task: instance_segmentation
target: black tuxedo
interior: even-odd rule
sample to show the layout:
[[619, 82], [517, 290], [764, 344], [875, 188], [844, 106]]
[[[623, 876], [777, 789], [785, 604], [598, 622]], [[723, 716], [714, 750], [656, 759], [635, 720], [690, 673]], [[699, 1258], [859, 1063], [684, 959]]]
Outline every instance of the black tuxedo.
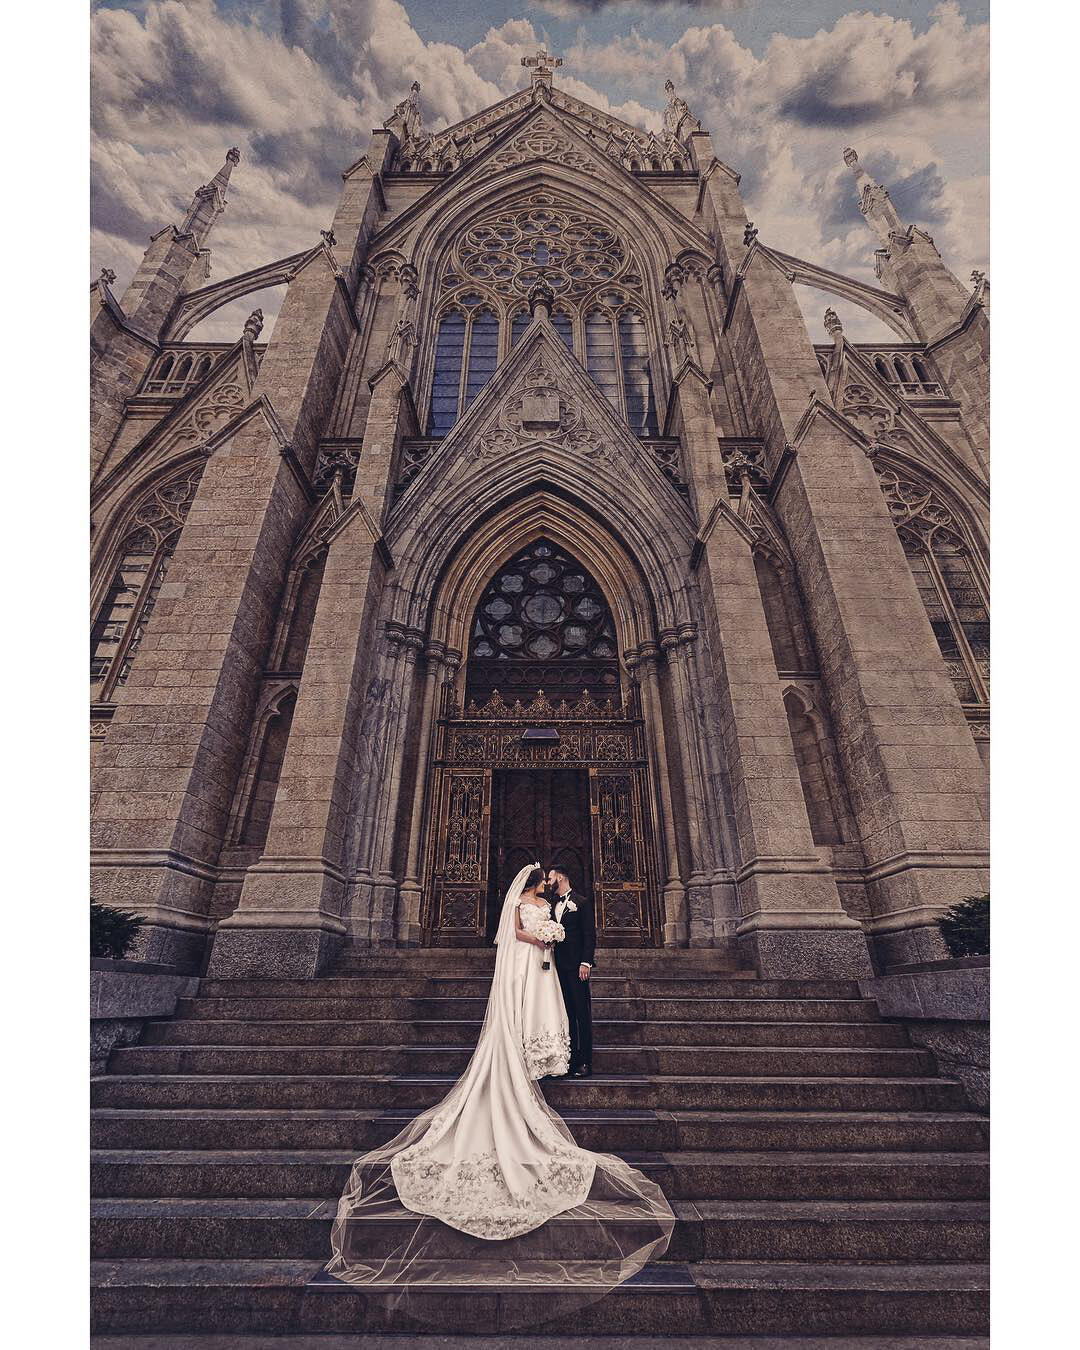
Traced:
[[[577, 909], [564, 909], [560, 922], [565, 930], [565, 939], [554, 946], [555, 965], [568, 1016], [571, 1042], [571, 1072], [579, 1066], [592, 1064], [592, 1034], [591, 989], [589, 981], [579, 979], [579, 966], [583, 963], [594, 966], [596, 934], [594, 906], [591, 898], [571, 889], [567, 897]], [[561, 897], [552, 897], [553, 918]]]

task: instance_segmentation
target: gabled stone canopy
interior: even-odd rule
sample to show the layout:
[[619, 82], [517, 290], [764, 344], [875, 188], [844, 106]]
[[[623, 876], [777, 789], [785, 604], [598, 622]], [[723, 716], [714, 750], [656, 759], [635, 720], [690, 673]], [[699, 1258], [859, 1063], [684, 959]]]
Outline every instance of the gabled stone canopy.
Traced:
[[421, 270], [431, 253], [433, 234], [442, 241], [476, 211], [484, 197], [495, 198], [513, 191], [519, 180], [540, 181], [580, 192], [584, 187], [598, 207], [605, 208], [617, 219], [629, 217], [651, 243], [661, 272], [666, 264], [688, 248], [708, 257], [711, 248], [706, 234], [647, 185], [595, 147], [568, 113], [540, 102], [488, 144], [482, 152], [408, 208], [370, 241], [374, 261], [392, 249], [412, 258]]

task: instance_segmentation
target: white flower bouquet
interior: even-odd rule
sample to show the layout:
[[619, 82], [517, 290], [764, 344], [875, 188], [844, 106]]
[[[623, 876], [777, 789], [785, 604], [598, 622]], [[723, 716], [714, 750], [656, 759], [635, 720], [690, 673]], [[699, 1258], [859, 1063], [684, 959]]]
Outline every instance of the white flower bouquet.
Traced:
[[[541, 920], [534, 930], [534, 935], [548, 947], [565, 939], [565, 931], [562, 925], [551, 919]], [[550, 970], [550, 960], [545, 949], [542, 970]]]

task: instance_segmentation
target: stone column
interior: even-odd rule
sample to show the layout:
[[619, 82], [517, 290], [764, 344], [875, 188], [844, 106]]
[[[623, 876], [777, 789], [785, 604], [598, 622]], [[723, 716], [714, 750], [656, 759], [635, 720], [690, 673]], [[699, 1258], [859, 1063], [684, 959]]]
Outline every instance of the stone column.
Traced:
[[674, 716], [677, 750], [681, 767], [682, 797], [686, 813], [686, 830], [690, 872], [686, 883], [687, 897], [687, 939], [690, 945], [699, 945], [703, 936], [701, 916], [708, 906], [705, 850], [705, 833], [703, 818], [708, 808], [703, 796], [703, 784], [699, 758], [699, 742], [693, 722], [693, 711], [682, 656], [685, 641], [677, 630], [667, 629], [660, 634], [660, 646], [665, 655], [671, 683], [671, 700]]
[[371, 885], [369, 940], [372, 945], [393, 945], [395, 936], [395, 914], [398, 885], [393, 873], [393, 855], [403, 785], [402, 772], [405, 755], [409, 719], [413, 714], [413, 700], [417, 657], [424, 645], [423, 634], [414, 630], [401, 630], [398, 639], [400, 651], [392, 689], [387, 730], [384, 780], [377, 795], [374, 825], [373, 875]]
[[782, 698], [751, 549], [752, 534], [730, 509], [705, 376], [688, 362], [676, 376], [674, 412], [688, 460], [701, 527], [697, 555], [698, 577], [707, 616], [711, 608], [716, 623], [711, 642], [722, 717], [720, 732], [732, 788], [738, 851], [736, 877], [741, 914], [738, 937], [763, 977], [859, 976], [871, 970], [861, 927], [844, 913], [835, 883], [814, 844]]
[[867, 888], [877, 949], [885, 961], [924, 959], [941, 953], [934, 917], [960, 897], [986, 889], [985, 774], [859, 433], [833, 409], [790, 282], [753, 244], [735, 182], [726, 172], [714, 171], [706, 182], [705, 207], [730, 287], [737, 286], [726, 336], [745, 372], [751, 415], [763, 435], [772, 478], [771, 497], [793, 553], [817, 649], [834, 733], [867, 863]]
[[435, 641], [428, 644], [424, 651], [426, 667], [416, 755], [416, 773], [406, 851], [405, 878], [400, 889], [397, 928], [398, 946], [418, 946], [421, 939], [420, 911], [422, 902], [421, 855], [424, 822], [427, 809], [427, 788], [432, 749], [432, 730], [444, 671], [453, 669], [458, 653], [448, 653], [444, 643]]
[[332, 535], [288, 743], [262, 859], [247, 871], [237, 911], [219, 924], [209, 968], [216, 974], [235, 975], [273, 972], [296, 977], [318, 974], [333, 959], [346, 932], [343, 914], [346, 890], [346, 832], [356, 779], [361, 770], [357, 755], [365, 701], [388, 696], [384, 681], [370, 689], [378, 617], [391, 560], [379, 528], [389, 498], [394, 458], [402, 430], [415, 435], [404, 373], [391, 362], [373, 378], [362, 450], [349, 509]]
[[660, 819], [665, 870], [665, 881], [663, 889], [664, 921], [663, 941], [666, 947], [685, 947], [689, 940], [689, 924], [686, 906], [686, 889], [681, 877], [674, 820], [669, 765], [658, 671], [660, 651], [657, 645], [648, 643], [625, 655], [628, 669], [640, 679], [646, 731], [652, 760], [658, 814]]
[[688, 881], [689, 945], [711, 945], [713, 941], [714, 885], [726, 879], [717, 876], [723, 860], [723, 848], [716, 834], [725, 803], [710, 798], [702, 741], [705, 730], [698, 706], [692, 667], [692, 646], [698, 637], [696, 627], [689, 623], [681, 626], [678, 631], [668, 630], [661, 634], [661, 644], [667, 656], [672, 682], [678, 747], [682, 759], [688, 833], [691, 855], [691, 874]]

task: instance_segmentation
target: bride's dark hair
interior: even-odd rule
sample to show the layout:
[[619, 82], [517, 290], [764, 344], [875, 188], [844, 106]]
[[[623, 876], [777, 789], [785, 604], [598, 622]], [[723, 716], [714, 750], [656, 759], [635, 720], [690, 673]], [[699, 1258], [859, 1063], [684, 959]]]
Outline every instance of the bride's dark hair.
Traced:
[[523, 890], [530, 890], [537, 886], [544, 878], [544, 873], [542, 868], [538, 867], [534, 867], [530, 872], [524, 883]]

